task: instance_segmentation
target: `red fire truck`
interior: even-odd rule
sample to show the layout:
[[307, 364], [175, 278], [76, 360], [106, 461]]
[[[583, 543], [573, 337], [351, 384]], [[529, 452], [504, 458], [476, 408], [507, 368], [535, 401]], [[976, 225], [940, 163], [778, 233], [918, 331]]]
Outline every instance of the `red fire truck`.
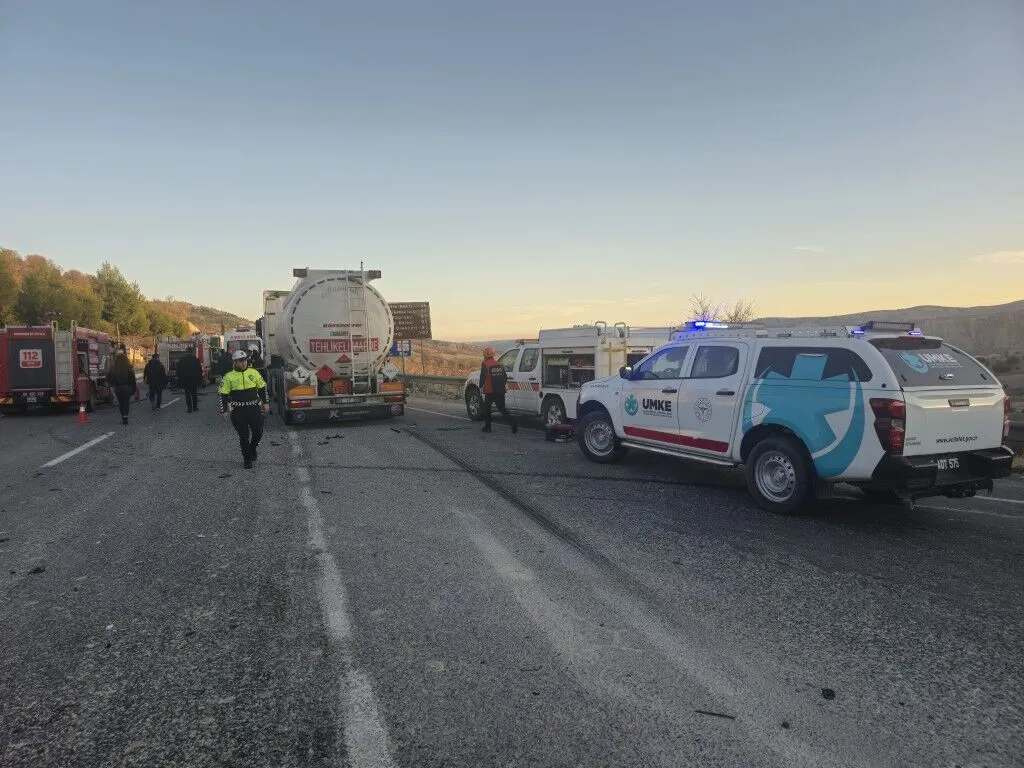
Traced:
[[24, 410], [33, 405], [45, 405], [75, 409], [83, 404], [90, 413], [98, 402], [113, 402], [113, 393], [105, 380], [111, 348], [109, 334], [72, 325], [70, 330], [59, 330], [57, 324], [39, 326], [0, 326], [0, 407]]

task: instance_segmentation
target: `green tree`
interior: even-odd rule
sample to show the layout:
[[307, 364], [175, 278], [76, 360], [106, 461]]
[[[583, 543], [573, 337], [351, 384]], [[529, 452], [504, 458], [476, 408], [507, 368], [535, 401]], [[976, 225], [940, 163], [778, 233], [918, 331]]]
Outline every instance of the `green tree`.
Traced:
[[0, 326], [17, 321], [17, 316], [15, 312], [15, 306], [17, 302], [20, 284], [20, 276], [22, 264], [20, 256], [13, 250], [2, 248], [0, 252]]
[[118, 268], [105, 261], [96, 274], [94, 284], [103, 306], [101, 318], [116, 326], [122, 334], [133, 335], [146, 333], [149, 329], [149, 318], [146, 311], [146, 302], [137, 283], [129, 283]]

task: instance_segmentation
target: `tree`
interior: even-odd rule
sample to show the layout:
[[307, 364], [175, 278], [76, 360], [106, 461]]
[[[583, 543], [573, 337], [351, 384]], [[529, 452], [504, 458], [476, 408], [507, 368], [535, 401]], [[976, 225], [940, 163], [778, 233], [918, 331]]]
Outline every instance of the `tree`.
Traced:
[[717, 319], [722, 309], [721, 303], [714, 303], [703, 294], [695, 294], [690, 297], [690, 319], [707, 321]]
[[9, 249], [0, 249], [0, 326], [13, 322], [17, 319], [15, 311], [20, 285], [22, 264], [20, 256], [14, 251]]
[[149, 328], [149, 319], [146, 313], [146, 302], [137, 283], [129, 283], [117, 267], [112, 266], [109, 262], [104, 262], [95, 277], [95, 288], [103, 303], [102, 318], [116, 326], [121, 333], [130, 335], [146, 333]]
[[749, 322], [753, 320], [755, 315], [755, 305], [752, 300], [744, 299], [740, 299], [735, 302], [731, 308], [727, 308], [723, 313], [723, 317], [726, 322], [735, 323]]
[[748, 322], [754, 319], [755, 305], [752, 300], [744, 299], [738, 300], [730, 306], [722, 302], [714, 302], [703, 294], [693, 294], [690, 299], [690, 320], [699, 320], [708, 321], [721, 319], [727, 322], [736, 323]]

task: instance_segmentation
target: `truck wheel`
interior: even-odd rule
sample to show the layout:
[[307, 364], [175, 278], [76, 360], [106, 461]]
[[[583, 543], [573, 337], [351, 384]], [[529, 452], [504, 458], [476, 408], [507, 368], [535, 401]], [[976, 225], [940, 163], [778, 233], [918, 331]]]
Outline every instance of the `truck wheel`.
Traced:
[[597, 463], [611, 463], [619, 461], [625, 454], [626, 450], [616, 435], [609, 415], [602, 410], [589, 413], [582, 418], [577, 429], [578, 437], [578, 442], [583, 453], [588, 459]]
[[812, 500], [812, 472], [810, 463], [801, 445], [792, 438], [784, 437], [770, 437], [754, 445], [745, 466], [745, 472], [748, 488], [758, 505], [768, 511], [779, 514], [793, 514], [802, 510]]
[[550, 396], [542, 403], [542, 412], [546, 427], [565, 424], [567, 421], [564, 403], [559, 396]]
[[467, 413], [471, 421], [479, 421], [483, 419], [483, 411], [484, 405], [482, 396], [479, 390], [475, 388], [470, 388], [466, 393], [465, 397]]

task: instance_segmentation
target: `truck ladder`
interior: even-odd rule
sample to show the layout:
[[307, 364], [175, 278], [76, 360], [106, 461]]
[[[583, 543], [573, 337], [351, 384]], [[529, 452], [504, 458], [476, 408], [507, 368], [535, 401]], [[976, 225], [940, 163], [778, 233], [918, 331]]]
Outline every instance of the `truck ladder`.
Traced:
[[74, 325], [70, 331], [58, 331], [55, 323], [53, 333], [55, 354], [56, 392], [60, 394], [69, 395], [74, 393], [74, 362], [73, 357], [76, 352], [73, 348], [74, 342]]
[[[350, 279], [348, 291], [348, 327], [350, 346], [352, 391], [358, 395], [372, 392], [371, 381], [373, 374], [371, 362], [375, 354], [370, 350], [372, 335], [369, 323], [366, 300], [366, 275], [361, 262], [358, 286], [353, 286]], [[354, 332], [356, 328], [361, 329], [359, 333]]]

